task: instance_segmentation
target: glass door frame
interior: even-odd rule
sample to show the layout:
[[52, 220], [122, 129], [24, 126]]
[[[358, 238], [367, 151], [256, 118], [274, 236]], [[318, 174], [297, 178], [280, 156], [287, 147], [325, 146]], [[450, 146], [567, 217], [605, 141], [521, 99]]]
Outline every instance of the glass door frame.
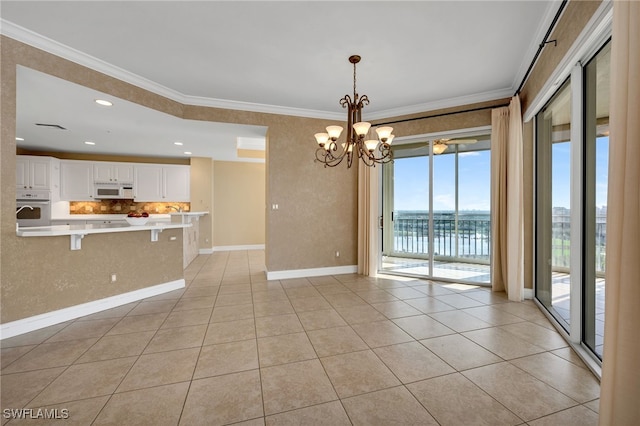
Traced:
[[[395, 253], [393, 249], [393, 200], [390, 204], [384, 199], [394, 197], [393, 180], [388, 176], [393, 176], [394, 167], [393, 163], [384, 164], [380, 178], [379, 216], [381, 225], [379, 239], [383, 244], [379, 244], [378, 257], [378, 274], [397, 275], [409, 276], [428, 279], [434, 279], [445, 282], [457, 282], [480, 285], [490, 286], [490, 283], [481, 283], [459, 279], [452, 279], [444, 277], [435, 277], [433, 273], [434, 251], [433, 177], [434, 156], [433, 149], [433, 140], [446, 138], [455, 139], [491, 134], [492, 127], [488, 125], [473, 128], [461, 129], [394, 138], [394, 146], [407, 145], [415, 143], [429, 143], [429, 185], [428, 246], [428, 255], [423, 258], [428, 261], [428, 275], [404, 274], [383, 269], [382, 260], [385, 252], [389, 255]], [[455, 184], [457, 189], [458, 181], [458, 154], [455, 156]], [[459, 202], [457, 194], [455, 198], [456, 212]], [[391, 245], [392, 250], [384, 250]], [[490, 271], [492, 269], [491, 262], [489, 262]], [[386, 233], [385, 228], [392, 231]], [[458, 219], [456, 214], [456, 229]]]
[[[586, 305], [589, 301], [585, 293], [585, 270], [587, 266], [583, 260], [586, 254], [584, 242], [587, 237], [586, 217], [584, 213], [586, 207], [584, 174], [589, 172], [586, 163], [587, 148], [586, 143], [588, 119], [585, 114], [585, 67], [611, 39], [611, 15], [604, 16], [600, 27], [577, 58], [572, 61], [574, 65], [567, 70], [564, 79], [556, 76], [552, 79], [557, 82], [570, 79], [572, 88], [571, 95], [572, 108], [571, 117], [571, 160], [570, 164], [571, 184], [571, 207], [570, 220], [576, 231], [570, 234], [570, 264], [571, 272], [570, 276], [571, 308], [569, 331], [563, 328], [537, 297], [538, 292], [537, 259], [537, 240], [535, 227], [539, 226], [538, 220], [534, 216], [534, 266], [533, 270], [534, 292], [534, 301], [551, 320], [561, 334], [569, 341], [580, 357], [597, 376], [601, 376], [601, 361], [592, 349], [585, 344], [585, 329], [584, 318], [586, 314]], [[560, 85], [555, 83], [542, 104], [540, 100], [536, 103], [539, 107], [525, 114], [524, 120], [528, 121], [538, 114], [557, 91]], [[537, 178], [534, 178], [534, 210], [538, 207], [537, 190]], [[534, 144], [538, 144], [537, 124], [534, 124]], [[534, 155], [533, 173], [538, 171], [537, 156]]]

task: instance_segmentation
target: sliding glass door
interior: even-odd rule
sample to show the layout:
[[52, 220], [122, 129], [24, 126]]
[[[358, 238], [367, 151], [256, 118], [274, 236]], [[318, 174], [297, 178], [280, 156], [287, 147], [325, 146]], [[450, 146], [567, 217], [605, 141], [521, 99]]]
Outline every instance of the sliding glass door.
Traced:
[[606, 237], [609, 131], [609, 70], [610, 44], [606, 43], [585, 65], [577, 64], [569, 80], [565, 82], [536, 116], [535, 265], [536, 298], [567, 332], [571, 341], [587, 347], [597, 358], [601, 359], [604, 334]]
[[584, 180], [584, 234], [585, 238], [583, 275], [584, 279], [584, 302], [583, 341], [601, 360], [604, 334], [604, 317], [606, 238], [608, 177], [609, 123], [609, 97], [610, 43], [607, 43], [602, 49], [585, 67], [584, 74], [585, 97]]
[[480, 135], [458, 139], [447, 139], [443, 151], [432, 151], [433, 140], [415, 144], [399, 144], [394, 147], [394, 163], [384, 165], [383, 172], [383, 255], [382, 270], [386, 272], [467, 282], [490, 283], [490, 135]]
[[537, 178], [536, 185], [536, 294], [538, 299], [551, 313], [568, 332], [570, 322], [571, 278], [570, 248], [571, 242], [571, 135], [571, 85], [568, 80], [536, 117], [536, 132], [537, 136], [536, 153]]

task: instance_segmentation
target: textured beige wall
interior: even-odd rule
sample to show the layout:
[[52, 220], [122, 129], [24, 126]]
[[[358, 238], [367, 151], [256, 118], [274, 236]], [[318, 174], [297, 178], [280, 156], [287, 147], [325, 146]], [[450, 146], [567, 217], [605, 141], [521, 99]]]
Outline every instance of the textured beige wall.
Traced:
[[[356, 193], [357, 175], [354, 169], [324, 169], [313, 161], [316, 144], [312, 134], [332, 123], [323, 120], [184, 105], [13, 40], [2, 35], [2, 178], [0, 218], [3, 235], [0, 251], [10, 250], [16, 239], [14, 210], [15, 188], [15, 65], [23, 65], [111, 95], [179, 117], [190, 119], [268, 126], [267, 157], [265, 192], [270, 197], [266, 204], [279, 203], [280, 209], [274, 212], [267, 210], [265, 219], [267, 255], [265, 260], [269, 271], [349, 265], [356, 265], [357, 197]], [[20, 268], [20, 263], [6, 262], [3, 253], [2, 278]], [[340, 259], [334, 256], [335, 249], [341, 251]]]
[[[274, 271], [353, 265], [357, 264], [357, 168], [349, 169], [342, 167], [330, 169], [314, 163], [316, 144], [313, 134], [335, 122], [316, 119], [191, 106], [185, 105], [184, 118], [190, 119], [260, 125], [268, 126], [266, 158], [266, 205], [279, 204], [279, 210], [266, 210], [265, 226], [266, 262], [267, 270]], [[340, 258], [335, 257], [335, 250], [341, 251]]]
[[[150, 242], [150, 231], [142, 231], [87, 235], [82, 241], [82, 250], [70, 251], [70, 236], [15, 238], [15, 228], [13, 233], [3, 231], [2, 270], [2, 309], [1, 322], [4, 323], [63, 308], [183, 278], [182, 245], [182, 229], [173, 229], [162, 231], [157, 242]], [[118, 277], [115, 283], [109, 282], [113, 272]], [[170, 237], [176, 237], [176, 241], [170, 241]]]
[[211, 158], [196, 157], [192, 157], [191, 160], [190, 188], [191, 192], [191, 211], [209, 211], [208, 215], [199, 217], [199, 248], [206, 249], [212, 248], [213, 244], [213, 219], [214, 215], [213, 206], [213, 162]]
[[[557, 47], [550, 43], [544, 48], [538, 60], [520, 94], [522, 111], [526, 111], [530, 103], [539, 93], [595, 12], [602, 2], [598, 0], [591, 0], [587, 1], [572, 1], [567, 4], [561, 18], [549, 39], [557, 39]], [[533, 288], [534, 236], [534, 152], [534, 127], [533, 120], [524, 124], [523, 134], [524, 140], [524, 148], [523, 152], [524, 162], [524, 211], [525, 231], [524, 235], [525, 243], [525, 288]]]
[[226, 161], [214, 161], [213, 191], [214, 195], [213, 210], [213, 238], [214, 246], [255, 245], [265, 244], [265, 165], [258, 163], [230, 162]]
[[530, 103], [538, 94], [548, 79], [557, 67], [597, 9], [601, 5], [601, 0], [575, 0], [567, 3], [562, 15], [554, 30], [548, 40], [557, 40], [557, 47], [552, 44], [547, 44], [540, 54], [538, 60], [520, 93], [522, 112], [526, 111]]

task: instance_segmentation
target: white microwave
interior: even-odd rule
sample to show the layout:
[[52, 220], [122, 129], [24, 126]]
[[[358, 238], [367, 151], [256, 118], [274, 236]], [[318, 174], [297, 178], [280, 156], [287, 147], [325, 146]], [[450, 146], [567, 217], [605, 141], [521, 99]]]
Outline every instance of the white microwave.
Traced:
[[94, 199], [134, 199], [133, 187], [133, 183], [111, 182], [95, 182], [94, 187]]

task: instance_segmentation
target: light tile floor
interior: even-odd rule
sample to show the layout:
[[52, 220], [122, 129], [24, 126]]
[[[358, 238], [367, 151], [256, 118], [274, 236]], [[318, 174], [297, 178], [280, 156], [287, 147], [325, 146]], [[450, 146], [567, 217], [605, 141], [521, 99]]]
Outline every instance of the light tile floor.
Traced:
[[[486, 288], [397, 277], [375, 279], [356, 275], [344, 275], [274, 281], [265, 280], [263, 251], [239, 251], [200, 256], [185, 270], [187, 288], [2, 341], [1, 374], [1, 408], [66, 409], [70, 419], [58, 421], [65, 425], [316, 425], [578, 425], [597, 425], [599, 383], [532, 302], [514, 303]], [[20, 421], [2, 418], [2, 424], [51, 424], [42, 420]]]
[[[490, 282], [490, 265], [468, 263], [435, 261], [433, 269], [433, 275], [430, 275], [429, 260], [384, 256], [382, 262], [382, 270], [387, 273], [394, 274], [426, 277], [431, 276], [449, 280], [458, 280], [473, 283], [483, 283], [487, 286]], [[553, 272], [551, 277], [552, 289], [552, 305], [562, 326], [568, 329], [570, 322], [570, 274], [565, 272]], [[605, 278], [601, 276], [596, 278], [595, 287], [595, 344], [594, 351], [601, 359], [603, 352], [605, 309]]]

